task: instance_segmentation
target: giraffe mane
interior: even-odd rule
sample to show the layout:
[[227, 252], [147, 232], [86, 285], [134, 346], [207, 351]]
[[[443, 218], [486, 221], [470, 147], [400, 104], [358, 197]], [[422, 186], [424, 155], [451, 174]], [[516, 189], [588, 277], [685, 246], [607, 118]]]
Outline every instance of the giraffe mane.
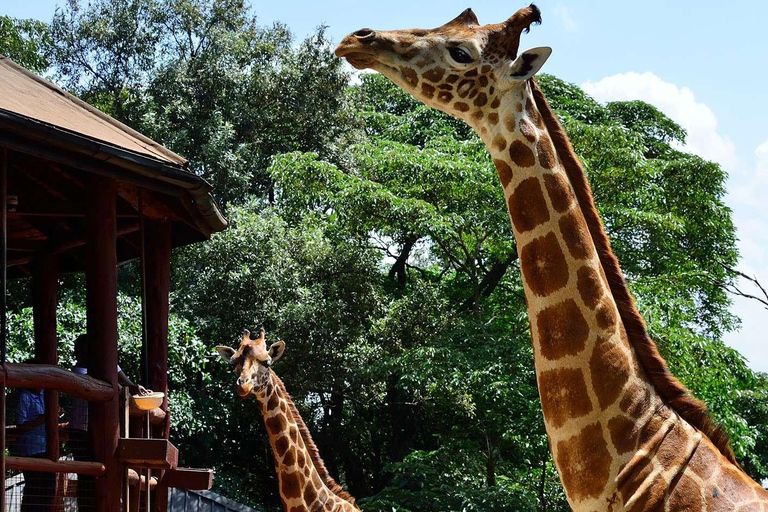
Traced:
[[287, 403], [290, 413], [298, 426], [299, 432], [310, 455], [311, 460], [320, 477], [326, 486], [332, 493], [354, 505], [355, 501], [354, 497], [342, 489], [329, 473], [323, 461], [307, 427], [285, 387], [281, 379], [271, 370], [273, 380], [276, 384], [277, 388]]
[[724, 428], [712, 419], [704, 402], [694, 397], [690, 392], [670, 371], [666, 362], [659, 352], [655, 342], [649, 336], [645, 322], [638, 310], [611, 246], [596, 208], [586, 175], [571, 145], [570, 141], [535, 80], [530, 80], [534, 99], [572, 186], [588, 227], [629, 340], [637, 355], [640, 365], [663, 401], [691, 425], [705, 434], [726, 459], [741, 470], [730, 444], [729, 438]]

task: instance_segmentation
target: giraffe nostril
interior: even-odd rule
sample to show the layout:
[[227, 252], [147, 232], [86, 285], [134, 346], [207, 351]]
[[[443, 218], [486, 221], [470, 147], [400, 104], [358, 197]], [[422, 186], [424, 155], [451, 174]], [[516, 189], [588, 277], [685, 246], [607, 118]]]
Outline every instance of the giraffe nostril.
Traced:
[[353, 34], [357, 39], [362, 41], [372, 39], [374, 36], [374, 31], [371, 29], [367, 28], [363, 28], [353, 33]]

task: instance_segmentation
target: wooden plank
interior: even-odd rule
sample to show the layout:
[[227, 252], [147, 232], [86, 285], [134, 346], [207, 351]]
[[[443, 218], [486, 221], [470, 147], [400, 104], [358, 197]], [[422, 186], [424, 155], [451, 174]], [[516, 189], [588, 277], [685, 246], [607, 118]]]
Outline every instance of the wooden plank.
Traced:
[[4, 380], [5, 385], [10, 388], [29, 388], [48, 389], [58, 391], [74, 397], [82, 398], [90, 402], [105, 402], [112, 399], [114, 392], [113, 388], [107, 383], [87, 375], [79, 375], [55, 366], [18, 363], [9, 363], [5, 365], [5, 371], [0, 373], [0, 380]]
[[117, 458], [121, 461], [129, 465], [138, 467], [164, 469], [176, 468], [178, 464], [178, 450], [170, 441], [163, 439], [145, 439], [121, 438], [118, 443], [117, 454]]
[[6, 469], [24, 471], [35, 471], [53, 473], [74, 473], [99, 477], [107, 473], [104, 464], [96, 462], [71, 461], [69, 460], [53, 461], [46, 459], [26, 457], [17, 457], [9, 456], [5, 458], [6, 462]]
[[209, 469], [185, 468], [178, 468], [166, 470], [162, 478], [162, 483], [168, 487], [191, 490], [211, 490], [213, 482], [213, 470]]

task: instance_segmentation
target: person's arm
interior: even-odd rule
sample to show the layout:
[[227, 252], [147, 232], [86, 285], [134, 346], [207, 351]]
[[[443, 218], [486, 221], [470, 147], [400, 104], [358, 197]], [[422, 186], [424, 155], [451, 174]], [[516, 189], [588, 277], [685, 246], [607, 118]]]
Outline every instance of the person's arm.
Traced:
[[119, 385], [123, 386], [127, 386], [131, 393], [132, 394], [145, 395], [149, 394], [152, 390], [148, 390], [142, 386], [134, 384], [121, 369], [118, 372], [118, 381]]

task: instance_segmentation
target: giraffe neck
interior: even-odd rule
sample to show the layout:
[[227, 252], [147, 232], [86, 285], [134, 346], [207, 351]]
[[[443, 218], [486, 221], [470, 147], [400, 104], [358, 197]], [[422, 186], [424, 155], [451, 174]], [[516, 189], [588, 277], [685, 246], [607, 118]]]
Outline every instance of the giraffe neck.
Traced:
[[279, 484], [279, 490], [285, 511], [316, 510], [350, 511], [358, 510], [352, 498], [341, 490], [328, 474], [317, 454], [317, 450], [308, 432], [282, 382], [274, 373], [270, 371], [271, 381], [263, 389], [254, 393], [260, 405], [274, 457]]
[[632, 456], [637, 443], [636, 425], [647, 423], [662, 403], [641, 369], [620, 318], [581, 208], [533, 99], [530, 87], [526, 85], [519, 90], [509, 91], [498, 107], [498, 122], [481, 134], [494, 160], [505, 194], [518, 251], [531, 328], [537, 377], [546, 427], [555, 461], [572, 505], [591, 500], [602, 503], [613, 494], [612, 482]]

